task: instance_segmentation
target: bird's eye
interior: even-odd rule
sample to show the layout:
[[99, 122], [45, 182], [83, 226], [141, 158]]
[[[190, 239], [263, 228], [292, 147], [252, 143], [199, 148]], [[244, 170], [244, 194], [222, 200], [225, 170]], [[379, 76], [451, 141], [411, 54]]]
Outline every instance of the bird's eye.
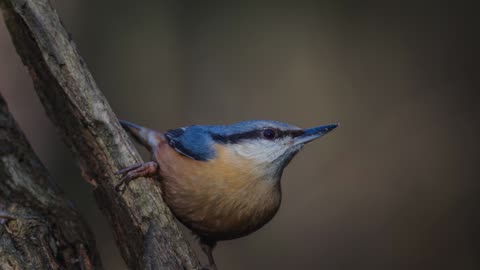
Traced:
[[263, 136], [265, 139], [272, 140], [276, 138], [276, 134], [275, 130], [271, 129], [266, 129], [264, 130], [263, 131]]

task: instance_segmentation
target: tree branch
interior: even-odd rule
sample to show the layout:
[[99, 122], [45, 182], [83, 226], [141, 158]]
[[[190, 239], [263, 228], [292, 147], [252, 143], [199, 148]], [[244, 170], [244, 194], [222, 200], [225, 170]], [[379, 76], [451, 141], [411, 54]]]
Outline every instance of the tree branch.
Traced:
[[88, 227], [77, 211], [73, 207], [71, 202], [67, 201], [31, 148], [25, 137], [10, 114], [3, 99], [0, 94], [0, 217], [5, 225], [0, 227], [0, 269], [84, 269], [89, 270], [102, 268], [92, 235]]
[[24, 63], [28, 68], [36, 90], [50, 118], [58, 128], [65, 142], [75, 155], [79, 163], [84, 178], [95, 187], [94, 194], [97, 202], [109, 220], [122, 255], [130, 269], [199, 269], [199, 263], [190, 247], [181, 234], [170, 211], [163, 202], [159, 185], [150, 179], [133, 181], [123, 196], [113, 190], [116, 180], [114, 172], [127, 166], [141, 162], [141, 158], [120, 126], [106, 99], [99, 90], [70, 37], [64, 29], [58, 16], [47, 0], [0, 0], [6, 22], [16, 48]]

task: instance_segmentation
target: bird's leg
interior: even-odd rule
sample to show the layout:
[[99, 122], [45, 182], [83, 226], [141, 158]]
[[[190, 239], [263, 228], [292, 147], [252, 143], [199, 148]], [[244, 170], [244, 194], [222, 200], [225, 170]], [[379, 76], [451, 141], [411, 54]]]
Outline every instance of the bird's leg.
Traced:
[[216, 245], [216, 242], [214, 241], [209, 241], [204, 239], [200, 239], [200, 245], [203, 251], [207, 256], [208, 258], [209, 264], [207, 267], [203, 267], [202, 269], [209, 270], [217, 270], [217, 269], [213, 255], [212, 251]]
[[159, 166], [156, 162], [152, 161], [146, 163], [140, 164], [136, 164], [123, 169], [115, 173], [117, 175], [121, 175], [119, 183], [115, 187], [115, 191], [123, 193], [128, 185], [131, 181], [137, 178], [144, 177], [152, 177], [157, 175]]

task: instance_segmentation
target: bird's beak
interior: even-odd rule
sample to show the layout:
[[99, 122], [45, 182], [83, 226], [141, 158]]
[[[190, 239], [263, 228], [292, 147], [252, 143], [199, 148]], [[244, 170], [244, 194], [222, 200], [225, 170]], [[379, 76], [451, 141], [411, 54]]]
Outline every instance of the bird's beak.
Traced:
[[339, 125], [337, 124], [332, 124], [328, 125], [320, 126], [314, 128], [304, 129], [302, 133], [301, 133], [297, 136], [294, 137], [294, 144], [296, 145], [300, 144], [304, 144], [321, 137], [334, 129]]

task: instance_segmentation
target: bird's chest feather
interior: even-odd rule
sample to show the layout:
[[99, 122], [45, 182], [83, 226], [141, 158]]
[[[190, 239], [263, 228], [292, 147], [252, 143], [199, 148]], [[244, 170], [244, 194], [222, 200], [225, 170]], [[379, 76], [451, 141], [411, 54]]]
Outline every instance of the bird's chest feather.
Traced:
[[216, 158], [208, 161], [197, 161], [180, 155], [166, 144], [160, 146], [155, 156], [160, 166], [160, 173], [163, 178], [162, 183], [165, 200], [179, 220], [202, 236], [213, 238], [220, 240], [240, 237], [258, 229], [272, 218], [278, 209], [281, 199], [280, 185], [278, 179], [269, 179], [260, 173], [259, 169], [248, 160], [239, 158], [222, 146], [218, 146]]

